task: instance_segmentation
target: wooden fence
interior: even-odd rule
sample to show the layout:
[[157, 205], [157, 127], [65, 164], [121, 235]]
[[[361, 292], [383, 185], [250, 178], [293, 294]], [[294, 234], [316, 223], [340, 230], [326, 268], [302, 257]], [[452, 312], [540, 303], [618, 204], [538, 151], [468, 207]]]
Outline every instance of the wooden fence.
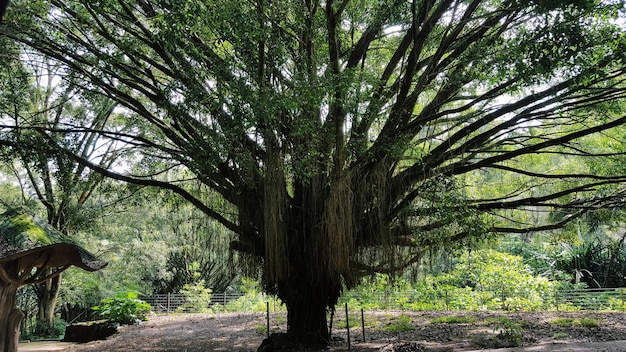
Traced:
[[[166, 294], [157, 294], [141, 298], [151, 305], [153, 312], [158, 313], [189, 312], [193, 312], [197, 304], [192, 305], [188, 304], [190, 300], [183, 294], [174, 294], [170, 293]], [[206, 307], [208, 309], [215, 308], [215, 305], [226, 306], [231, 302], [238, 299], [244, 295], [241, 293], [212, 293], [210, 301]]]
[[[534, 310], [570, 311], [581, 310], [597, 311], [604, 310], [622, 312], [626, 310], [626, 288], [606, 288], [598, 289], [560, 290], [546, 293], [540, 297], [543, 303]], [[449, 310], [461, 310], [453, 302], [455, 298], [444, 290], [430, 297], [415, 298], [410, 292], [393, 294], [393, 293], [370, 296], [363, 300], [364, 304], [379, 309]], [[151, 305], [155, 313], [193, 312], [197, 306], [189, 305], [189, 299], [181, 294], [161, 294], [141, 298]], [[229, 308], [230, 303], [243, 297], [243, 293], [213, 293], [210, 302], [206, 308], [215, 311], [222, 311]], [[501, 305], [492, 306], [496, 310], [516, 310], [507, 308], [507, 303], [516, 295], [503, 293], [495, 298], [501, 301]], [[249, 312], [260, 305], [251, 303], [246, 304], [236, 304], [237, 311]], [[344, 296], [344, 301], [358, 302], [351, 305], [359, 305], [360, 297], [348, 292]], [[260, 296], [256, 300], [271, 301], [274, 312], [280, 302], [273, 298]], [[521, 307], [522, 310], [528, 310], [528, 307]], [[419, 298], [425, 301], [419, 303]], [[409, 304], [403, 304], [398, 302], [404, 302]]]

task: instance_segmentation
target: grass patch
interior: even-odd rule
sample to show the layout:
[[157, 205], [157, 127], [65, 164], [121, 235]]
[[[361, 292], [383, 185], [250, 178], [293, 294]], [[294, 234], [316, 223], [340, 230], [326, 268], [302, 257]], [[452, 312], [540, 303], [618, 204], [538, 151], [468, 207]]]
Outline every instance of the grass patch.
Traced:
[[560, 332], [562, 333], [556, 333], [551, 337], [555, 340], [567, 338], [569, 337], [569, 334]]
[[456, 324], [472, 324], [476, 322], [476, 318], [473, 316], [445, 316], [443, 317], [435, 318], [430, 321], [430, 323], [435, 324], [441, 323]]
[[601, 324], [597, 319], [593, 318], [571, 318], [557, 318], [550, 321], [550, 325], [551, 324], [563, 327], [581, 326], [586, 327], [597, 327]]
[[594, 318], [580, 318], [582, 319], [578, 319], [578, 324], [576, 325], [580, 325], [586, 327], [597, 327], [600, 325], [600, 321]]
[[261, 334], [263, 335], [267, 333], [267, 326], [263, 324], [256, 324], [254, 327], [254, 329], [257, 334]]
[[[349, 318], [349, 322], [350, 328], [353, 328], [361, 326], [361, 320], [359, 316], [358, 318], [355, 316], [350, 316]], [[338, 328], [340, 328], [344, 329], [347, 327], [345, 318], [340, 320], [336, 321], [336, 324]]]
[[414, 329], [416, 328], [410, 323], [410, 317], [404, 314], [401, 314], [397, 319], [397, 320], [391, 323], [384, 328], [385, 331], [392, 333], [396, 333], [415, 330]]
[[555, 318], [549, 322], [550, 324], [559, 326], [564, 327], [570, 327], [573, 325], [574, 319], [575, 318]]

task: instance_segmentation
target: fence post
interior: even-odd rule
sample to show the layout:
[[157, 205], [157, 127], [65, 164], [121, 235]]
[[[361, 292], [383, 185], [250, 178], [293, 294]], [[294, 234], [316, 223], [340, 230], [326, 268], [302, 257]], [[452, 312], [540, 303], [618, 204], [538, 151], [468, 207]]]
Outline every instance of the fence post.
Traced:
[[166, 310], [166, 315], [168, 315], [170, 311], [170, 293], [167, 293], [167, 297]]
[[364, 315], [364, 311], [362, 307], [361, 310], [361, 318], [362, 328], [363, 342], [364, 344], [366, 340], [365, 333], [365, 326]]
[[349, 317], [348, 304], [346, 301], [345, 305], [346, 321], [347, 336], [348, 348], [349, 352], [351, 349], [350, 334]]
[[622, 287], [620, 290], [621, 302], [620, 309], [623, 313], [624, 309], [624, 290]]
[[268, 300], [266, 303], [267, 313], [266, 318], [267, 316], [267, 337], [269, 340], [270, 336], [270, 304]]

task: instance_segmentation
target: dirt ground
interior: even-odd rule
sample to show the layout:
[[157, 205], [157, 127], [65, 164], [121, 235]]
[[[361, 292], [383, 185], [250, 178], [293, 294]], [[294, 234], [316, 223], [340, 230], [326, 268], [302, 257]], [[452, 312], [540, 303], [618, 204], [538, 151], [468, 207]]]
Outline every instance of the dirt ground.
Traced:
[[[538, 313], [466, 312], [394, 312], [364, 312], [365, 341], [363, 335], [360, 313], [351, 314], [350, 349], [357, 352], [462, 351], [602, 351], [609, 352], [626, 351], [626, 313], [601, 313], [597, 312], [573, 313], [544, 312]], [[145, 351], [171, 352], [178, 351], [194, 352], [198, 351], [255, 351], [267, 334], [265, 313], [227, 313], [218, 315], [196, 314], [154, 316], [147, 322], [138, 325], [121, 327], [119, 332], [106, 340], [79, 344], [63, 345], [61, 351], [83, 352], [88, 351], [116, 352]], [[347, 332], [345, 328], [345, 317], [336, 315], [333, 330], [333, 340], [330, 351], [348, 351]], [[286, 320], [283, 313], [271, 313], [270, 318], [270, 332], [282, 332], [286, 331]], [[457, 322], [436, 322], [440, 317], [454, 317]], [[511, 341], [519, 336], [520, 347], [512, 347]], [[19, 352], [43, 350], [28, 350], [28, 346], [21, 344]]]

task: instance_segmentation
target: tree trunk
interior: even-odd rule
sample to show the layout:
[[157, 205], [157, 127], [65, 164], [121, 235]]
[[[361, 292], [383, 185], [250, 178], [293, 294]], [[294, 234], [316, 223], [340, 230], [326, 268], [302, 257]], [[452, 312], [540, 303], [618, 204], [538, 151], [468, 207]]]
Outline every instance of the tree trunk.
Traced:
[[334, 307], [342, 291], [344, 283], [349, 276], [349, 259], [351, 251], [352, 222], [352, 201], [350, 183], [346, 176], [338, 176], [335, 183], [329, 187], [330, 180], [324, 175], [313, 176], [305, 182], [296, 182], [293, 188], [294, 196], [290, 198], [287, 189], [283, 167], [276, 153], [268, 159], [264, 185], [263, 224], [265, 252], [264, 282], [266, 291], [276, 294], [285, 304], [288, 310], [287, 333], [272, 339], [260, 347], [261, 352], [286, 349], [298, 350], [326, 348], [329, 344], [327, 310]]
[[2, 281], [0, 281], [0, 347], [2, 352], [17, 352], [17, 349], [19, 340], [20, 324], [24, 316], [24, 315], [16, 306], [17, 292], [18, 286], [9, 284]]
[[325, 349], [329, 343], [329, 334], [327, 318], [327, 297], [336, 295], [336, 293], [328, 293], [326, 285], [310, 285], [311, 281], [302, 278], [298, 280], [296, 276], [287, 283], [279, 285], [280, 296], [287, 308], [287, 334], [274, 334], [259, 347], [258, 351], [263, 352], [292, 350], [293, 351]]
[[[316, 348], [323, 348], [327, 346], [329, 342], [329, 337], [327, 321], [327, 308], [326, 303], [323, 297], [325, 297], [323, 287], [313, 288], [308, 286], [310, 294], [301, 294], [291, 298], [285, 302], [288, 313], [287, 320], [288, 328], [287, 332], [289, 339], [298, 345]], [[293, 283], [301, 286], [301, 289], [306, 288], [307, 283], [298, 283]]]
[[38, 301], [38, 309], [37, 318], [38, 322], [44, 326], [51, 326], [54, 324], [55, 316], [55, 309], [60, 289], [61, 275], [58, 275], [42, 283], [36, 284], [36, 289]]

